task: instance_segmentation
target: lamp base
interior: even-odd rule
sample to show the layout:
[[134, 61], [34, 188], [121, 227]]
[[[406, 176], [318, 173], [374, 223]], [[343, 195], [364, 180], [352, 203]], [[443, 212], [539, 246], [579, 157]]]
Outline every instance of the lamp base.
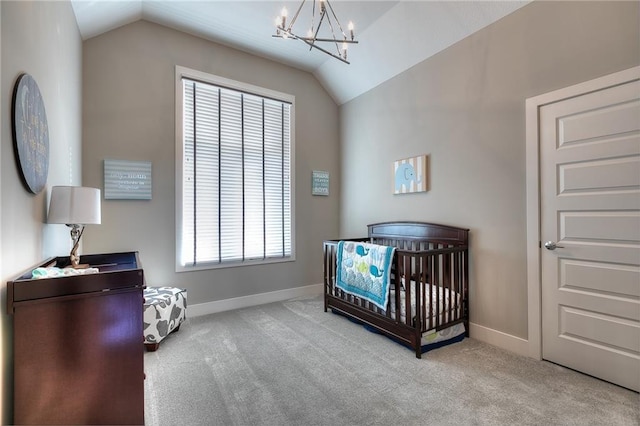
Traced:
[[67, 225], [72, 227], [70, 234], [73, 242], [73, 246], [70, 255], [70, 259], [71, 267], [78, 269], [82, 269], [79, 264], [79, 260], [80, 256], [78, 254], [78, 248], [80, 239], [84, 230], [84, 226], [77, 225], [76, 223], [72, 225]]

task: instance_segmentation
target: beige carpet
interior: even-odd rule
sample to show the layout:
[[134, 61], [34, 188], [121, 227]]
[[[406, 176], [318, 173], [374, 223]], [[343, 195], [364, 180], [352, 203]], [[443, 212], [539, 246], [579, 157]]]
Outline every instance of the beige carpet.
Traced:
[[426, 353], [419, 361], [412, 351], [382, 336], [372, 333], [340, 316], [324, 312], [321, 298], [316, 296], [189, 319], [174, 333], [162, 342], [157, 352], [145, 354], [145, 413], [147, 425], [509, 425], [640, 425], [640, 399], [636, 393], [556, 365], [519, 356], [471, 339]]

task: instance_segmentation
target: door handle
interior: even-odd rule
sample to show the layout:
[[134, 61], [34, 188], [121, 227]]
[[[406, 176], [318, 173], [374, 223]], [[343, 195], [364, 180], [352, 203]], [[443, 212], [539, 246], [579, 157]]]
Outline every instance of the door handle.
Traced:
[[552, 241], [548, 241], [544, 243], [544, 247], [549, 250], [554, 250], [557, 248], [564, 248], [564, 246], [560, 246], [555, 243], [557, 242]]

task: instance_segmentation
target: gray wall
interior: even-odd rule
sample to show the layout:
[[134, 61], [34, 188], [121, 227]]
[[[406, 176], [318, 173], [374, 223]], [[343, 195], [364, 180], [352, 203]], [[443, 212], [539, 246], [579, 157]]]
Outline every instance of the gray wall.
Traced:
[[[526, 212], [525, 189], [525, 99], [540, 94], [640, 64], [639, 2], [544, 2], [528, 5], [341, 107], [341, 237], [364, 235], [368, 223], [390, 220], [422, 220], [471, 228], [471, 321], [476, 324], [527, 339]], [[421, 194], [393, 195], [391, 161], [420, 154], [430, 154], [430, 191]]]
[[[2, 373], [1, 422], [8, 425], [11, 420], [11, 388], [12, 354], [10, 317], [6, 316], [6, 281], [49, 256], [69, 253], [71, 242], [68, 228], [63, 225], [45, 225], [50, 187], [56, 185], [81, 185], [81, 66], [82, 44], [71, 5], [67, 2], [17, 2], [1, 1], [0, 5], [1, 23], [1, 85], [0, 206], [0, 274], [3, 283], [0, 304], [2, 329]], [[17, 77], [24, 72], [31, 74], [37, 82], [42, 95], [47, 115], [50, 139], [50, 159], [47, 185], [39, 195], [28, 193], [23, 185], [14, 159], [11, 118], [12, 95]]]
[[[139, 21], [86, 41], [83, 48], [83, 178], [86, 185], [103, 187], [103, 159], [152, 161], [153, 196], [151, 201], [103, 200], [102, 225], [87, 227], [84, 253], [139, 250], [148, 285], [175, 285], [187, 288], [190, 304], [201, 303], [321, 283], [322, 279], [322, 240], [338, 235], [339, 175], [338, 108], [311, 74], [251, 55], [146, 21]], [[175, 273], [175, 64], [296, 96], [295, 179], [296, 261], [269, 265]], [[331, 172], [331, 195], [327, 197], [311, 197], [311, 173], [313, 169]]]

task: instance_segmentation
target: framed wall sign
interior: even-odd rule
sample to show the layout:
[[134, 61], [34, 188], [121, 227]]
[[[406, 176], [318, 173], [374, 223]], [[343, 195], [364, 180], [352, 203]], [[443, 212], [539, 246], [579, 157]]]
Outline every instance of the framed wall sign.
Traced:
[[105, 200], [110, 199], [149, 200], [152, 198], [152, 163], [145, 161], [111, 160], [104, 159], [104, 196]]
[[325, 171], [312, 171], [312, 195], [329, 196], [329, 172]]
[[37, 84], [30, 74], [22, 74], [18, 79], [14, 89], [12, 107], [12, 118], [14, 146], [14, 151], [23, 182], [29, 191], [35, 194], [39, 193], [46, 185], [49, 163], [49, 139], [48, 124], [43, 100]]

